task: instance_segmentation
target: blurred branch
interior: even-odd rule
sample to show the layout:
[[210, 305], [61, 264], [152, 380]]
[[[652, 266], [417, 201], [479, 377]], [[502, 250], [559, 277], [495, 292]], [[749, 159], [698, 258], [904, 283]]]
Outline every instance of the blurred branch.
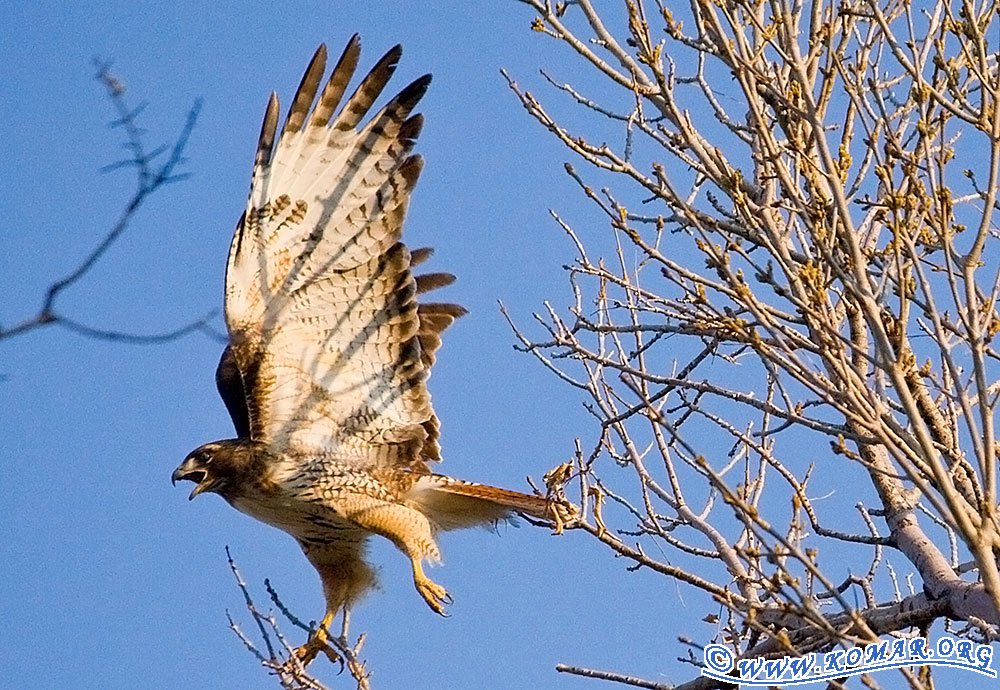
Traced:
[[[103, 168], [103, 172], [123, 168], [133, 168], [136, 173], [136, 189], [124, 207], [117, 221], [96, 246], [71, 272], [48, 287], [41, 307], [35, 315], [11, 326], [0, 326], [0, 340], [9, 339], [45, 326], [58, 326], [91, 338], [134, 344], [151, 344], [167, 342], [195, 332], [200, 332], [221, 342], [226, 339], [208, 323], [216, 315], [215, 311], [180, 327], [158, 334], [136, 334], [84, 325], [58, 312], [56, 305], [59, 296], [86, 276], [127, 229], [139, 210], [150, 197], [166, 186], [188, 178], [191, 174], [177, 171], [185, 161], [184, 153], [201, 108], [201, 101], [197, 100], [188, 112], [184, 125], [172, 144], [159, 146], [151, 150], [146, 146], [144, 130], [139, 127], [137, 119], [145, 105], [130, 109], [125, 97], [126, 88], [119, 78], [111, 72], [109, 63], [95, 60], [96, 78], [104, 87], [118, 116], [110, 125], [125, 132], [124, 146], [130, 156]], [[165, 153], [166, 159], [158, 163]]]
[[559, 672], [591, 678], [615, 682], [635, 687], [643, 688], [651, 690], [673, 690], [674, 685], [656, 683], [629, 676], [616, 673], [565, 665], [563, 664], [558, 664], [555, 669]]

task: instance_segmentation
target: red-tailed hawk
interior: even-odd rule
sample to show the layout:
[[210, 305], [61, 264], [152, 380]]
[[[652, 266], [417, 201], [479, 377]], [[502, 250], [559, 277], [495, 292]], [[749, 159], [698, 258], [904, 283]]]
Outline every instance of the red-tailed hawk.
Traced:
[[400, 239], [409, 198], [422, 166], [422, 158], [411, 153], [423, 119], [412, 111], [430, 84], [429, 74], [408, 85], [366, 124], [360, 124], [393, 73], [402, 50], [397, 46], [384, 55], [337, 111], [359, 60], [360, 40], [353, 36], [321, 90], [327, 53], [321, 45], [307, 69], [277, 138], [278, 98], [272, 93], [259, 139], [247, 210], [237, 226], [227, 263], [224, 313], [230, 340], [217, 369], [217, 386], [234, 422], [238, 438], [205, 444], [190, 454], [172, 476], [196, 483], [191, 495], [216, 492], [238, 510], [292, 534], [321, 576], [327, 610], [320, 631], [299, 653], [308, 663], [322, 646], [332, 618], [372, 586], [375, 576], [363, 559], [366, 540], [374, 534], [388, 538], [411, 560], [416, 590], [434, 611], [443, 613], [448, 591], [425, 576], [421, 562], [440, 558], [435, 532], [489, 523], [518, 513], [562, 520], [573, 507], [540, 497], [462, 481], [430, 472], [430, 464], [440, 460], [439, 425], [425, 384], [444, 330], [465, 311], [458, 305], [418, 301], [418, 296], [455, 280], [447, 273], [412, 274], [412, 268], [431, 255], [428, 249], [409, 250]]

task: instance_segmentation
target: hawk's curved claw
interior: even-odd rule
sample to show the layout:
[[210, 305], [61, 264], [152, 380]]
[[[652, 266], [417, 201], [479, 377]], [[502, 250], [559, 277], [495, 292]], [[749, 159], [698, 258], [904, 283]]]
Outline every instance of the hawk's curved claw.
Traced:
[[322, 649], [331, 663], [339, 663], [340, 667], [337, 673], [339, 675], [343, 673], [346, 667], [345, 659], [339, 653], [335, 651], [328, 645], [327, 645]]
[[314, 633], [305, 644], [295, 649], [294, 653], [304, 668], [313, 662], [321, 650], [332, 663], [339, 663], [341, 667], [338, 673], [343, 672], [345, 665], [344, 659], [330, 646], [326, 642], [327, 637], [318, 633]]
[[445, 588], [426, 578], [415, 582], [417, 590], [432, 610], [445, 617], [448, 616], [444, 607], [453, 603], [453, 599]]
[[446, 589], [432, 581], [424, 575], [422, 568], [418, 560], [414, 560], [413, 565], [415, 586], [418, 592], [432, 610], [442, 616], [447, 617], [444, 606], [453, 604], [453, 599]]
[[413, 583], [417, 589], [417, 593], [424, 598], [431, 610], [440, 616], [448, 617], [444, 610], [445, 605], [449, 605], [454, 601], [446, 589], [432, 580], [424, 574], [424, 569], [418, 556], [412, 559], [413, 569]]
[[345, 664], [344, 659], [326, 642], [329, 638], [329, 628], [336, 614], [332, 611], [328, 611], [317, 629], [310, 636], [305, 644], [295, 649], [294, 653], [303, 667], [308, 666], [316, 657], [321, 650], [332, 663], [339, 662], [343, 671]]

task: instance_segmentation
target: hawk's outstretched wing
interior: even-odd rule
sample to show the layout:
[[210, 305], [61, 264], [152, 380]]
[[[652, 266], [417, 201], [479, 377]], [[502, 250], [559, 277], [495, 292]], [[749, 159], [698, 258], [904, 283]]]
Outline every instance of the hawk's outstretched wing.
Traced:
[[[319, 89], [325, 69], [326, 47], [321, 45], [308, 68], [277, 139], [278, 99], [272, 94], [261, 131], [247, 210], [236, 229], [227, 266], [225, 307], [232, 359], [220, 361], [220, 389], [238, 428], [277, 449], [294, 449], [309, 453], [333, 453], [350, 463], [424, 467], [423, 460], [439, 460], [438, 425], [425, 384], [442, 331], [465, 311], [453, 304], [417, 304], [417, 294], [453, 282], [450, 274], [411, 275], [411, 267], [429, 256], [430, 250], [409, 251], [400, 238], [409, 198], [422, 166], [421, 157], [410, 154], [422, 124], [421, 115], [410, 115], [429, 84], [430, 75], [416, 79], [362, 127], [358, 127], [394, 71], [402, 50], [398, 46], [386, 53], [336, 113], [358, 61], [361, 41], [353, 36], [324, 87]], [[240, 383], [247, 408], [229, 402], [240, 398]]]

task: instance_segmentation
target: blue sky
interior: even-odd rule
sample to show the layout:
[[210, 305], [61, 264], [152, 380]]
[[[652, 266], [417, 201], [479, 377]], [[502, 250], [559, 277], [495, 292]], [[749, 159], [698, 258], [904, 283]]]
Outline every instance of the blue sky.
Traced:
[[[190, 179], [155, 196], [97, 268], [58, 302], [58, 310], [86, 324], [144, 334], [171, 329], [221, 306], [223, 269], [233, 226], [245, 202], [253, 149], [268, 93], [276, 88], [286, 104], [316, 46], [325, 40], [335, 56], [354, 31], [363, 36], [362, 70], [398, 41], [405, 47], [394, 90], [427, 71], [436, 77], [420, 108], [427, 120], [419, 147], [427, 162], [410, 209], [405, 238], [413, 246], [434, 245], [432, 269], [454, 272], [460, 280], [446, 294], [472, 312], [449, 332], [430, 385], [443, 427], [445, 473], [518, 489], [572, 455], [574, 438], [591, 433], [579, 397], [511, 347], [514, 339], [496, 308], [500, 298], [523, 324], [544, 300], [570, 301], [561, 268], [573, 250], [546, 212], [550, 206], [585, 219], [575, 186], [561, 171], [567, 154], [523, 111], [498, 72], [502, 66], [531, 88], [546, 92], [536, 68], [549, 63], [557, 76], [573, 74], [566, 50], [530, 30], [531, 12], [514, 2], [367, 3], [363, 2], [206, 3], [198, 2], [15, 3], [4, 0], [0, 113], [0, 208], [5, 216], [0, 264], [0, 320], [7, 325], [35, 313], [47, 286], [76, 266], [112, 223], [135, 184], [127, 171], [99, 175], [100, 168], [119, 159], [120, 134], [106, 127], [113, 113], [90, 67], [92, 57], [111, 58], [133, 104], [149, 102], [141, 120], [154, 144], [174, 137], [196, 97], [205, 103], [188, 150]], [[261, 604], [268, 576], [292, 609], [305, 619], [322, 616], [318, 579], [290, 537], [237, 513], [213, 495], [188, 503], [187, 489], [170, 487], [169, 474], [189, 450], [232, 432], [212, 379], [221, 345], [200, 334], [159, 346], [138, 347], [95, 342], [57, 329], [0, 342], [0, 404], [4, 421], [0, 444], [0, 621], [0, 666], [10, 687], [276, 688], [227, 628], [225, 610], [250, 626], [223, 551], [228, 544]], [[456, 597], [447, 621], [430, 612], [413, 590], [406, 560], [386, 543], [371, 549], [384, 585], [354, 612], [354, 633], [367, 632], [366, 652], [376, 688], [578, 688], [601, 683], [555, 673], [556, 662], [618, 670], [664, 682], [690, 679], [692, 668], [676, 663], [678, 634], [706, 642], [715, 630], [698, 620], [713, 609], [659, 576], [636, 572], [581, 535], [554, 536], [524, 525], [443, 536], [445, 566], [430, 573]], [[332, 687], [351, 687], [321, 660], [313, 668]]]

